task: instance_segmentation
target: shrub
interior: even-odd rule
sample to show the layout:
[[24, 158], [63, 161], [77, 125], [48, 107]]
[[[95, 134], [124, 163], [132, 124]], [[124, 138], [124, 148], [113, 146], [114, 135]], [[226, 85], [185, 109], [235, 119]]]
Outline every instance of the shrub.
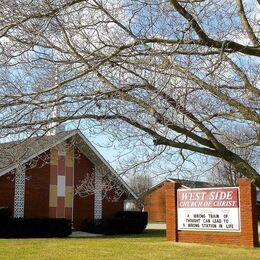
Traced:
[[104, 219], [96, 220], [91, 220], [87, 219], [83, 221], [81, 230], [85, 232], [88, 232], [98, 234], [103, 234], [104, 232], [105, 227], [104, 226]]
[[56, 219], [52, 218], [38, 219], [33, 219], [15, 218], [8, 221], [2, 221], [0, 224], [0, 237], [11, 238], [22, 238], [53, 237], [65, 237], [71, 234], [72, 230], [71, 221], [66, 219]]
[[148, 221], [148, 212], [132, 211], [120, 211], [115, 214], [116, 219], [117, 218], [118, 218], [137, 219], [140, 223], [141, 226], [142, 224], [144, 229], [145, 229], [147, 225]]
[[139, 234], [143, 232], [144, 228], [143, 226], [138, 219], [132, 218], [113, 218], [105, 220], [105, 228], [104, 233], [105, 235], [124, 234]]
[[0, 207], [0, 222], [11, 219], [12, 217], [12, 210], [10, 208], [4, 207]]
[[85, 220], [83, 224], [83, 228], [82, 231], [90, 232], [93, 233], [109, 235], [122, 234], [139, 234], [143, 232], [146, 227], [148, 219], [148, 215], [147, 212], [138, 212], [122, 211], [120, 212], [119, 212], [112, 218], [93, 221]]

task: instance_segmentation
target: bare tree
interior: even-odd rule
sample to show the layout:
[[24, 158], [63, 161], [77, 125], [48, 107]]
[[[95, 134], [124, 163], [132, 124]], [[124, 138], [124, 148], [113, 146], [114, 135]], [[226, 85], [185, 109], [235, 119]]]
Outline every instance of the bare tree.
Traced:
[[129, 184], [132, 189], [136, 194], [139, 197], [134, 201], [135, 205], [135, 208], [140, 211], [142, 211], [144, 207], [144, 203], [146, 192], [151, 188], [153, 184], [153, 180], [151, 176], [146, 174], [140, 173], [138, 174], [133, 174], [129, 179]]
[[[93, 195], [97, 192], [97, 189], [100, 189], [102, 199], [106, 199], [108, 201], [117, 202], [125, 193], [125, 188], [118, 178], [114, 175], [112, 175], [110, 171], [109, 173], [104, 167], [99, 167], [97, 168], [99, 169], [94, 172], [90, 172], [86, 173], [84, 177], [75, 187], [75, 192], [74, 190], [75, 195], [83, 198], [88, 196]], [[97, 171], [100, 176], [100, 183], [97, 184], [96, 179], [97, 181]]]
[[[232, 186], [236, 186], [237, 184], [237, 179], [243, 177], [242, 173], [238, 171], [229, 163], [220, 158], [216, 158], [212, 160], [212, 164], [209, 163], [209, 165], [213, 165], [211, 167], [210, 173], [208, 177], [210, 181], [224, 185]], [[255, 168], [259, 168], [260, 164], [257, 148], [253, 146], [249, 146], [247, 147], [239, 148], [238, 146], [237, 148], [231, 147], [230, 149], [237, 154]], [[241, 137], [241, 133], [246, 133], [246, 131], [242, 129], [238, 129], [241, 131], [235, 132], [233, 134], [233, 138], [237, 140], [243, 140], [245, 144], [246, 143], [250, 142], [251, 136], [250, 138], [250, 133], [244, 134]], [[223, 142], [225, 142], [224, 139]]]
[[[104, 129], [118, 140], [127, 140], [163, 155], [163, 150], [169, 153], [177, 148], [184, 159], [195, 153], [222, 159], [229, 163], [244, 176], [253, 180], [260, 187], [260, 178], [256, 169], [232, 149], [232, 147], [259, 146], [259, 96], [259, 59], [260, 53], [259, 28], [259, 3], [255, 1], [230, 0], [214, 1], [128, 1], [70, 0], [58, 1], [42, 0], [28, 1], [10, 0], [1, 2], [0, 37], [0, 102], [1, 138], [22, 133], [46, 132], [51, 122], [73, 121], [80, 124], [87, 119], [101, 121]], [[241, 125], [250, 133], [251, 139], [247, 144], [242, 139], [234, 140], [231, 130]], [[60, 77], [57, 85], [50, 75], [54, 65], [58, 67]], [[59, 105], [61, 112], [57, 118], [51, 117], [52, 110], [55, 105]]]
[[235, 170], [231, 165], [224, 161], [221, 160], [216, 163], [215, 164], [212, 173], [210, 180], [214, 179], [214, 183], [216, 183], [226, 186], [224, 185], [231, 186], [236, 186], [237, 184], [237, 179], [242, 177], [242, 174]]

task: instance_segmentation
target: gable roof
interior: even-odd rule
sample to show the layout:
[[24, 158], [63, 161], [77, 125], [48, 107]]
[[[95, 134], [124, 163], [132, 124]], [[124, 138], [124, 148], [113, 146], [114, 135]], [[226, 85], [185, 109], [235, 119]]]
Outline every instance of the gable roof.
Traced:
[[16, 141], [7, 143], [0, 143], [0, 176], [5, 174], [20, 165], [25, 163], [48, 150], [52, 147], [64, 141], [74, 135], [76, 131], [71, 131], [67, 132], [63, 132], [52, 136], [47, 136], [33, 137], [25, 139], [20, 141]]
[[148, 194], [161, 187], [167, 182], [177, 182], [182, 184], [182, 188], [208, 188], [219, 187], [219, 185], [217, 184], [207, 182], [197, 181], [188, 180], [182, 179], [168, 178], [164, 180], [163, 180], [150, 188], [146, 193]]
[[169, 178], [168, 180], [172, 182], [176, 182], [181, 183], [183, 187], [190, 188], [208, 188], [219, 187], [220, 185], [215, 183], [199, 181], [188, 180], [182, 179]]
[[107, 171], [118, 179], [129, 193], [135, 198], [137, 198], [136, 194], [132, 190], [127, 184], [115, 171], [111, 166], [97, 150], [83, 134], [78, 130], [72, 130], [58, 133], [54, 135], [28, 138], [24, 140], [7, 143], [0, 144], [0, 176], [1, 176], [13, 170], [18, 166], [23, 164], [29, 161], [47, 151], [53, 147], [64, 142], [69, 139], [73, 140], [75, 145], [94, 165], [98, 165], [104, 167]]

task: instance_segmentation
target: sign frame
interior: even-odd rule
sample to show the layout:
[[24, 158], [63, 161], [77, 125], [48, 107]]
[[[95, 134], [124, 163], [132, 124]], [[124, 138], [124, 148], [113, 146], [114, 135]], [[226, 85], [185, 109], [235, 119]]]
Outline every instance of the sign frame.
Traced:
[[[210, 188], [187, 188], [177, 189], [177, 202], [176, 208], [177, 212], [177, 230], [180, 231], [187, 231], [206, 232], [221, 232], [226, 233], [224, 232], [231, 233], [237, 233], [241, 232], [241, 216], [240, 197], [240, 191], [239, 187], [214, 187]], [[233, 189], [237, 190], [237, 194], [238, 198], [237, 197], [238, 205], [238, 217], [237, 215], [238, 223], [238, 229], [220, 229], [216, 228], [209, 229], [186, 227], [188, 228], [179, 227], [179, 203], [178, 205], [179, 199], [179, 193], [178, 191], [185, 191], [189, 190], [194, 191], [200, 191], [221, 190], [226, 190], [224, 189], [229, 189], [227, 190]], [[210, 209], [214, 209], [213, 207], [211, 208], [205, 208], [205, 210]], [[204, 208], [199, 208], [202, 209]]]

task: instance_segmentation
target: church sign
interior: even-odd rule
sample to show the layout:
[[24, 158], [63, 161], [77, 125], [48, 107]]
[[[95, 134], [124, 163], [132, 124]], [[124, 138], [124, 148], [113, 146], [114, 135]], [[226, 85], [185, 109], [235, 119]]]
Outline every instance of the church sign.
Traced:
[[178, 230], [185, 230], [208, 231], [229, 231], [233, 232], [240, 231], [240, 216], [239, 203], [238, 188], [213, 188], [207, 189], [179, 189], [177, 192], [177, 210], [178, 226]]

